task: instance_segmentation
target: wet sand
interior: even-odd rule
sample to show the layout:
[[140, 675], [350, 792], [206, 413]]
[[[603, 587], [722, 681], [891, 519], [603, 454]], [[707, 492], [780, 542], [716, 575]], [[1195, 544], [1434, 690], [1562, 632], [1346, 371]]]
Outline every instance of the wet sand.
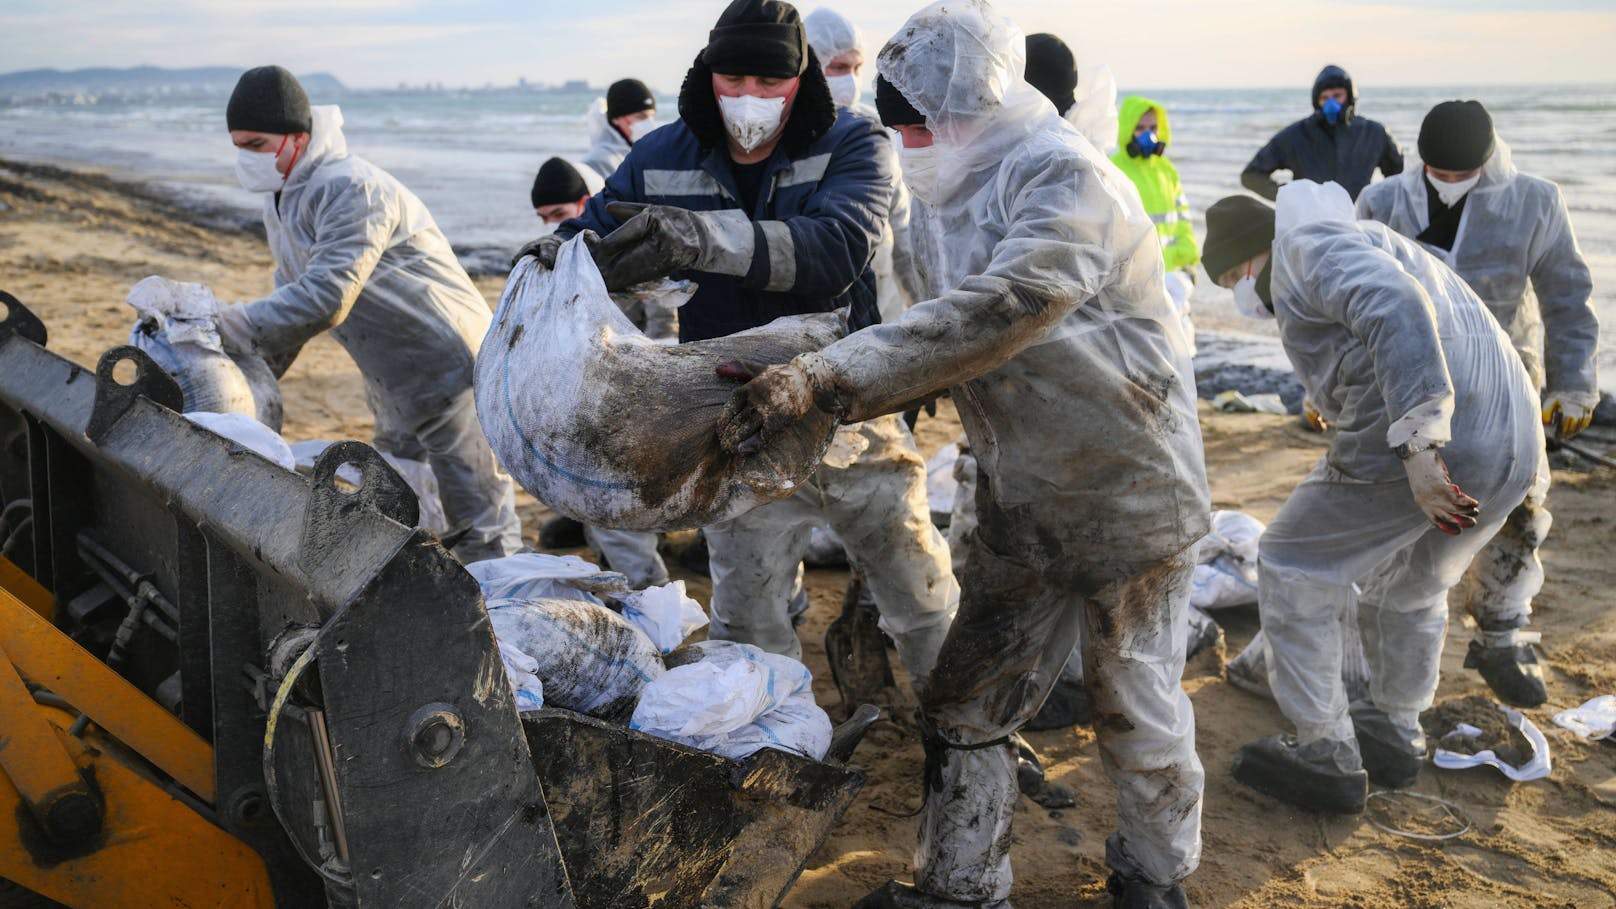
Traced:
[[[1427, 765], [1414, 790], [1453, 801], [1474, 825], [1468, 834], [1441, 843], [1407, 839], [1378, 829], [1368, 818], [1319, 818], [1296, 812], [1231, 780], [1228, 767], [1241, 743], [1286, 728], [1276, 707], [1229, 686], [1216, 656], [1197, 658], [1183, 681], [1196, 708], [1199, 752], [1207, 770], [1203, 865], [1186, 886], [1192, 904], [1204, 907], [1616, 907], [1616, 746], [1583, 743], [1551, 724], [1552, 713], [1616, 689], [1616, 520], [1616, 471], [1573, 463], [1556, 473], [1550, 504], [1556, 523], [1544, 551], [1549, 581], [1537, 603], [1536, 629], [1543, 631], [1551, 698], [1547, 706], [1526, 712], [1549, 738], [1555, 768], [1549, 779], [1514, 785], [1493, 770], [1442, 771]], [[251, 300], [271, 288], [271, 259], [261, 237], [101, 176], [0, 162], [0, 289], [12, 292], [47, 323], [52, 350], [90, 366], [107, 347], [125, 343], [134, 312], [122, 302], [131, 284], [150, 274], [209, 283], [222, 300]], [[890, 876], [906, 880], [913, 851], [922, 761], [908, 702], [872, 731], [855, 758], [870, 781], [782, 905], [799, 909], [844, 909]], [[1018, 875], [1013, 900], [1020, 909], [1106, 906], [1104, 839], [1114, 826], [1113, 796], [1089, 729], [1028, 734], [1043, 752], [1051, 778], [1078, 791], [1076, 808], [1050, 812], [1023, 799], [1018, 806], [1013, 857]], [[1267, 521], [1324, 449], [1325, 441], [1279, 416], [1212, 413], [1203, 401], [1201, 416], [1216, 507], [1243, 509]], [[283, 382], [288, 440], [370, 438], [371, 423], [355, 366], [336, 344], [324, 336], [310, 343]], [[821, 703], [836, 713], [838, 699], [824, 664], [822, 634], [839, 610], [845, 572], [821, 570], [808, 574], [813, 604], [802, 632]], [[1444, 658], [1439, 702], [1487, 692], [1479, 677], [1461, 666], [1469, 631], [1455, 614]], [[917, 438], [927, 456], [959, 434], [958, 424], [946, 404], [937, 418], [922, 418]], [[1232, 654], [1256, 631], [1254, 612], [1221, 613]], [[529, 542], [549, 512], [524, 494], [520, 509]], [[705, 603], [706, 580], [673, 567]], [[477, 280], [492, 306], [502, 281]]]

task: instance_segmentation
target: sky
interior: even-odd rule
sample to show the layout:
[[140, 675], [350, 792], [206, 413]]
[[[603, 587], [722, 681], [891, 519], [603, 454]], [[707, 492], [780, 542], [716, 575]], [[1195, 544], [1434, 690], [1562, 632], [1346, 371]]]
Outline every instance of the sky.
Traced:
[[[579, 78], [600, 86], [627, 75], [643, 79], [656, 91], [672, 94], [723, 6], [723, 0], [543, 0], [480, 2], [393, 0], [177, 0], [156, 4], [108, 0], [7, 0], [0, 9], [0, 70], [152, 65], [169, 67], [283, 65], [298, 73], [329, 72], [354, 89], [440, 82], [450, 86], [507, 85], [520, 79], [551, 84]], [[1122, 85], [1161, 88], [1307, 85], [1324, 62], [1346, 66], [1358, 83], [1411, 86], [1616, 81], [1616, 0], [1048, 0], [1001, 0], [997, 6], [1028, 32], [1053, 31], [1074, 48], [1082, 67], [1107, 63]], [[869, 56], [921, 5], [912, 0], [836, 0], [828, 5], [854, 18], [864, 32]], [[799, 8], [805, 14], [822, 3], [810, 0]]]

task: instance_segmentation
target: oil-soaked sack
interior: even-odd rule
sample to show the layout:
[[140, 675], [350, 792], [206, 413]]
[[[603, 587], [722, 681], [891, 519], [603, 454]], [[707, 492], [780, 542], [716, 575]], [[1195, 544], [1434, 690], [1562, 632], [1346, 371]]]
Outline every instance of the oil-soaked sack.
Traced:
[[725, 452], [718, 442], [716, 423], [737, 385], [716, 375], [717, 365], [739, 359], [775, 365], [843, 337], [846, 323], [840, 312], [788, 317], [727, 337], [673, 346], [658, 345], [634, 327], [611, 300], [586, 247], [577, 237], [562, 247], [552, 272], [527, 257], [514, 268], [476, 362], [475, 393], [481, 425], [501, 462], [520, 485], [553, 510], [584, 522], [617, 529], [651, 531], [697, 527], [721, 521], [792, 493], [817, 467], [835, 431], [835, 419], [818, 411], [751, 455]]
[[543, 702], [546, 706], [569, 709], [614, 722], [626, 723], [632, 716], [644, 687], [664, 673], [661, 654], [648, 637], [631, 623], [604, 606], [577, 600], [504, 598], [487, 601], [486, 608], [495, 637], [502, 646], [514, 648], [533, 660], [533, 665], [512, 666], [508, 659], [506, 668], [535, 675], [542, 682]]
[[128, 343], [141, 349], [181, 387], [185, 412], [231, 413], [246, 414], [279, 433], [282, 422], [282, 402], [277, 380], [265, 360], [253, 354], [230, 355], [224, 351], [217, 329], [217, 315], [221, 305], [207, 286], [152, 276], [135, 283], [125, 301], [140, 314]]

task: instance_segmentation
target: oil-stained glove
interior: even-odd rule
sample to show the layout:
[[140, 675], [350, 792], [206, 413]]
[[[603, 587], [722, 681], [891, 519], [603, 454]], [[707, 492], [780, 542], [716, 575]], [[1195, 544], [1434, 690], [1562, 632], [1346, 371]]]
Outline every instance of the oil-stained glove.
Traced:
[[1408, 455], [1402, 462], [1408, 478], [1414, 501], [1436, 528], [1449, 535], [1456, 535], [1464, 529], [1476, 526], [1480, 505], [1478, 501], [1463, 493], [1451, 479], [1437, 448], [1427, 448]]
[[540, 265], [547, 270], [553, 270], [558, 252], [566, 240], [552, 233], [543, 236], [524, 245], [511, 260], [511, 267], [515, 267], [524, 257], [532, 256], [537, 259]]
[[1572, 399], [1571, 395], [1550, 391], [1544, 398], [1542, 404], [1542, 420], [1550, 436], [1562, 440], [1572, 439], [1590, 425], [1593, 415], [1593, 408]]
[[1308, 428], [1315, 432], [1324, 433], [1330, 428], [1328, 421], [1309, 398], [1304, 398], [1303, 405], [1303, 416]]
[[614, 202], [607, 206], [607, 213], [624, 223], [605, 237], [594, 251], [595, 259], [609, 290], [618, 290], [640, 283], [664, 277], [676, 271], [697, 265], [708, 230], [700, 213], [672, 206]]
[[788, 363], [765, 367], [752, 361], [733, 361], [719, 365], [715, 371], [720, 377], [746, 383], [734, 392], [718, 422], [719, 443], [728, 451], [744, 454], [755, 453], [782, 429], [806, 417], [816, 408], [832, 414], [841, 413], [834, 390], [834, 376], [828, 364], [817, 353], [804, 353]]

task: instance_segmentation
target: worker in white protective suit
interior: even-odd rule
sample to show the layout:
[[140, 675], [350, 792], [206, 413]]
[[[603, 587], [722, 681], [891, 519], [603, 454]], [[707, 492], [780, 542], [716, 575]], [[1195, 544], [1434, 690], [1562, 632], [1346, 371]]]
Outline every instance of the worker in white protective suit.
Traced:
[[[877, 248], [872, 265], [876, 274], [877, 306], [883, 321], [894, 320], [924, 294], [913, 263], [912, 243], [909, 237], [909, 194], [902, 181], [895, 148], [888, 143], [894, 175], [893, 196], [889, 210], [888, 228]], [[808, 14], [803, 20], [808, 42], [822, 66], [834, 101], [839, 109], [847, 109], [878, 122], [878, 115], [874, 109], [860, 102], [860, 85], [865, 59], [863, 34], [852, 22], [833, 10], [821, 8]]]
[[[1377, 223], [1353, 221], [1352, 202], [1341, 186], [1300, 180], [1279, 189], [1277, 212], [1251, 196], [1228, 197], [1210, 208], [1203, 264], [1221, 286], [1232, 287], [1241, 313], [1276, 318], [1284, 347], [1300, 381], [1337, 432], [1328, 453], [1288, 499], [1259, 541], [1259, 608], [1268, 646], [1269, 685], [1297, 734], [1267, 737], [1242, 747], [1233, 774], [1244, 784], [1309, 811], [1361, 813], [1369, 782], [1398, 789], [1414, 783], [1427, 751], [1418, 715], [1434, 701], [1447, 619], [1446, 593], [1510, 514], [1547, 477], [1537, 395], [1508, 338], [1466, 282], [1415, 242]], [[1342, 679], [1342, 619], [1355, 604], [1370, 668], [1370, 702], [1349, 705]]]
[[302, 87], [286, 69], [270, 66], [247, 71], [238, 82], [227, 107], [227, 124], [238, 151], [237, 174], [244, 188], [264, 194], [264, 223], [275, 266], [275, 290], [263, 299], [223, 308], [219, 325], [222, 341], [234, 349], [261, 353], [284, 369], [304, 343], [327, 329], [358, 365], [375, 418], [377, 447], [398, 457], [430, 463], [450, 526], [465, 532], [453, 551], [465, 562], [514, 554], [522, 545], [512, 482], [499, 466], [480, 428], [472, 393], [472, 370], [478, 348], [490, 325], [491, 313], [422, 202], [390, 175], [361, 158], [349, 154], [336, 106], [310, 107]]
[[1193, 709], [1181, 686], [1193, 545], [1208, 530], [1210, 509], [1187, 345], [1164, 289], [1159, 240], [1131, 185], [1022, 78], [1024, 39], [1016, 26], [980, 0], [945, 1], [916, 12], [878, 55], [877, 109], [901, 134], [904, 178], [913, 194], [917, 258], [934, 296], [903, 315], [768, 370], [737, 392], [719, 424], [721, 442], [733, 450], [763, 441], [817, 407], [850, 422], [900, 410], [908, 403], [950, 388], [978, 464], [978, 527], [971, 537], [959, 613], [920, 697], [926, 785], [914, 887], [891, 882], [858, 904], [863, 907], [1008, 907], [1016, 758], [1010, 736], [1038, 710], [1077, 641], [1082, 640], [1102, 762], [1117, 788], [1118, 831], [1106, 843], [1116, 905], [1160, 908], [1186, 905], [1181, 882], [1198, 865], [1202, 768], [1195, 754]]
[[581, 161], [603, 179], [610, 177], [626, 156], [632, 145], [660, 126], [656, 118], [656, 100], [648, 87], [640, 80], [629, 78], [616, 81], [609, 87], [605, 96], [594, 101], [586, 115], [590, 146]]
[[[1419, 242], [1464, 278], [1506, 330], [1526, 366], [1534, 388], [1542, 392], [1542, 419], [1550, 436], [1568, 440], [1588, 425], [1600, 397], [1596, 361], [1599, 325], [1591, 300], [1592, 280], [1572, 228], [1564, 199], [1555, 183], [1518, 172], [1486, 109], [1477, 101], [1447, 101], [1433, 107], [1422, 124], [1418, 143], [1423, 166], [1366, 188], [1357, 202], [1358, 217], [1374, 219]], [[1514, 512], [1472, 565], [1465, 607], [1478, 624], [1464, 666], [1477, 669], [1495, 693], [1509, 704], [1534, 708], [1548, 699], [1543, 673], [1527, 631], [1533, 598], [1542, 587], [1543, 569], [1537, 554], [1552, 521], [1541, 497], [1532, 495]]]

